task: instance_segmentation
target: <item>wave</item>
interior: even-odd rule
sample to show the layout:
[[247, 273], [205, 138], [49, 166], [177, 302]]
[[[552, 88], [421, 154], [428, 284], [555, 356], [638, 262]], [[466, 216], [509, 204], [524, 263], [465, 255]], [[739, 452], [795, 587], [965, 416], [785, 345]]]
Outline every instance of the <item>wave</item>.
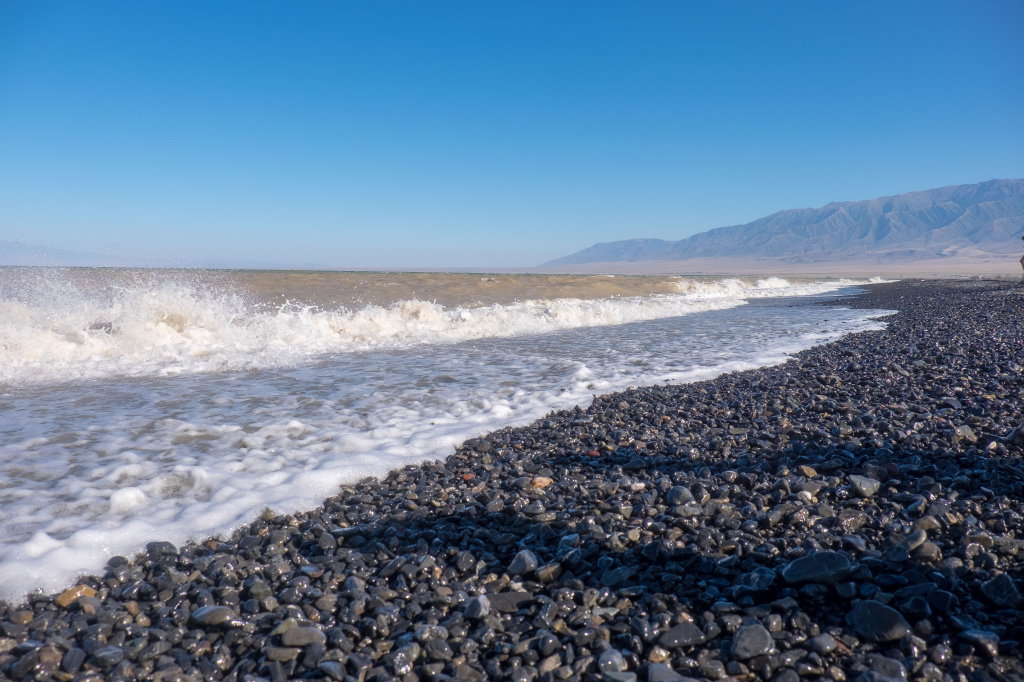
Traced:
[[397, 348], [488, 338], [538, 334], [576, 328], [624, 324], [737, 306], [752, 297], [821, 294], [856, 282], [846, 280], [795, 284], [780, 278], [757, 280], [679, 280], [680, 293], [590, 300], [573, 298], [529, 300], [483, 306], [446, 306], [423, 300], [403, 300], [390, 305], [327, 309], [289, 302], [271, 307], [221, 283], [170, 277], [143, 276], [115, 285], [84, 287], [66, 279], [41, 277], [6, 283], [0, 290], [0, 382], [15, 384], [75, 380], [113, 376], [144, 376], [253, 369], [294, 364], [331, 353]]

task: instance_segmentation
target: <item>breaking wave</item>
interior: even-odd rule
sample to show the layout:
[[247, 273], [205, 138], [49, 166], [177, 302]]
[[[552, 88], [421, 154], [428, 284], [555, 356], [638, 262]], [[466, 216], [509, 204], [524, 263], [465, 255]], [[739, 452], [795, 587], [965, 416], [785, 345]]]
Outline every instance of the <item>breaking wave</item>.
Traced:
[[737, 306], [752, 297], [820, 294], [857, 282], [847, 281], [794, 283], [778, 278], [758, 280], [727, 279], [708, 281], [679, 279], [679, 293], [617, 298], [527, 300], [483, 306], [446, 306], [423, 300], [402, 300], [388, 306], [325, 309], [293, 302], [270, 306], [222, 283], [183, 278], [144, 276], [109, 286], [84, 288], [65, 278], [41, 276], [4, 280], [0, 295], [0, 383], [50, 382], [114, 376], [145, 376], [246, 369], [290, 365], [330, 353], [387, 349], [489, 338], [539, 334], [576, 328], [624, 324]]

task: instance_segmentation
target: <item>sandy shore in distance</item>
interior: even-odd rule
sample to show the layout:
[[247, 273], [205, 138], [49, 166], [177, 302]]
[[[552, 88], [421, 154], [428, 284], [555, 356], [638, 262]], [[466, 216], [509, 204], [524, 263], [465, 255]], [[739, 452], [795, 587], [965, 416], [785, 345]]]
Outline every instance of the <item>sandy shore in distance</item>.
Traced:
[[853, 260], [805, 263], [794, 263], [768, 259], [696, 259], [676, 261], [640, 261], [600, 263], [534, 268], [527, 271], [542, 273], [644, 275], [707, 275], [809, 277], [846, 277], [857, 278], [879, 276], [890, 278], [946, 278], [979, 276], [1016, 277], [1022, 274], [1018, 253], [1013, 253], [1004, 258], [979, 259], [954, 257], [895, 263]]

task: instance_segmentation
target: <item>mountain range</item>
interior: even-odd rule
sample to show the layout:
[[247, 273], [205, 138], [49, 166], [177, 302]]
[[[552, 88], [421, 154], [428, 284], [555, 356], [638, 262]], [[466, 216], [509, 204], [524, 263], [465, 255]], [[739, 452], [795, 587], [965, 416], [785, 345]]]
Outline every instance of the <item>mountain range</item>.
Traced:
[[600, 263], [695, 261], [706, 263], [721, 259], [784, 263], [793, 265], [853, 261], [882, 264], [898, 264], [947, 259], [965, 262], [1006, 257], [1020, 251], [1019, 235], [1024, 231], [1024, 178], [943, 187], [862, 201], [828, 203], [824, 207], [784, 210], [746, 224], [717, 228], [676, 241], [656, 239], [633, 239], [599, 244], [544, 264], [544, 268]]

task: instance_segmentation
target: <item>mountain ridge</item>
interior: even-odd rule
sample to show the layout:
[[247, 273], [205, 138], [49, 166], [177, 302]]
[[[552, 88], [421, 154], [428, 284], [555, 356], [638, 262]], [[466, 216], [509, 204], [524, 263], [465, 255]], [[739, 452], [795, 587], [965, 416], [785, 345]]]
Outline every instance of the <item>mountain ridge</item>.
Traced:
[[674, 261], [723, 258], [765, 259], [793, 263], [825, 262], [853, 257], [881, 262], [908, 261], [961, 256], [1006, 254], [1006, 244], [1024, 229], [1024, 179], [995, 180], [965, 185], [954, 185], [859, 201], [832, 202], [821, 207], [782, 210], [746, 224], [715, 228], [677, 241], [643, 238], [600, 243], [564, 257], [547, 262], [542, 267], [625, 261]]

